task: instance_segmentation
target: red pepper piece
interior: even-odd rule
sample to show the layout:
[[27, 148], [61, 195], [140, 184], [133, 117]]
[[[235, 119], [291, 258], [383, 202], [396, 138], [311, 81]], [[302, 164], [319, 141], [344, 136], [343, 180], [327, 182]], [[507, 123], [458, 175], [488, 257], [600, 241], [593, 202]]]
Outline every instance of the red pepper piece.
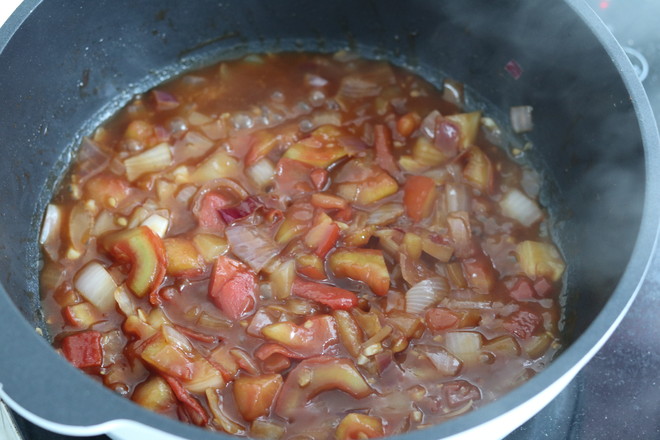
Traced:
[[332, 286], [304, 280], [298, 277], [293, 281], [292, 292], [295, 295], [321, 303], [333, 309], [339, 309], [348, 310], [356, 306], [358, 302], [358, 298], [354, 293], [347, 290]]
[[110, 234], [103, 241], [103, 247], [116, 259], [121, 262], [131, 263], [131, 267], [126, 284], [133, 293], [140, 297], [149, 294], [150, 302], [154, 305], [159, 304], [158, 290], [165, 276], [167, 268], [167, 258], [162, 239], [146, 226], [139, 227]]
[[165, 376], [165, 379], [172, 389], [176, 397], [184, 406], [184, 410], [194, 424], [198, 426], [204, 426], [208, 424], [210, 418], [209, 416], [201, 405], [183, 386], [177, 379], [171, 377]]
[[249, 270], [247, 266], [240, 262], [224, 256], [219, 256], [215, 264], [209, 286], [208, 294], [211, 301], [231, 319], [236, 320], [240, 318], [252, 310], [256, 304], [255, 292], [256, 288], [256, 278], [253, 272]]
[[101, 334], [97, 331], [85, 331], [64, 337], [61, 344], [61, 348], [64, 355], [70, 363], [79, 368], [96, 367], [101, 367], [103, 359], [102, 347], [100, 342]]

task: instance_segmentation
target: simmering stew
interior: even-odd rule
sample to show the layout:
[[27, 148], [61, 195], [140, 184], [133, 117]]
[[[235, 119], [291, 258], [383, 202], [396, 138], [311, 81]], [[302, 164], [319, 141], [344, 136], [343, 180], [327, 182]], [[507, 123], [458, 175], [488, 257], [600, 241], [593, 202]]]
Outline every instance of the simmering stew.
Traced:
[[447, 80], [441, 91], [414, 74], [384, 62], [364, 60], [347, 53], [329, 54], [258, 54], [191, 72], [138, 97], [84, 141], [69, 176], [46, 210], [41, 238], [44, 256], [42, 276], [43, 306], [55, 347], [73, 364], [116, 392], [151, 410], [209, 429], [259, 438], [359, 439], [391, 435], [436, 424], [469, 411], [518, 386], [545, 366], [559, 347], [559, 295], [564, 263], [550, 237], [546, 214], [537, 201], [540, 177], [532, 170], [513, 161], [494, 143], [500, 128], [480, 111], [465, 112], [461, 84]]

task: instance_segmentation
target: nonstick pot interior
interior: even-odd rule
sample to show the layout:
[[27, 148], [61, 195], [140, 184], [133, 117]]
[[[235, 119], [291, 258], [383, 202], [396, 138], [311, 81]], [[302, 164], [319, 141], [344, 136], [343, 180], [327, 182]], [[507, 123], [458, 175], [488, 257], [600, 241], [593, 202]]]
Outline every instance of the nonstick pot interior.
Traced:
[[[427, 432], [423, 439], [456, 433], [506, 412], [550, 385], [593, 351], [630, 303], [651, 254], [657, 229], [657, 205], [648, 195], [658, 189], [657, 137], [650, 108], [621, 51], [592, 14], [577, 2], [467, 1], [359, 1], [309, 2], [302, 0], [268, 1], [143, 1], [27, 0], [0, 34], [0, 102], [4, 107], [0, 125], [0, 244], [0, 271], [4, 291], [0, 291], [0, 341], [3, 345], [0, 378], [4, 390], [18, 405], [46, 419], [65, 425], [89, 426], [120, 418], [133, 419], [186, 437], [218, 437], [150, 413], [107, 391], [63, 361], [34, 330], [44, 328], [39, 307], [38, 276], [40, 256], [37, 241], [42, 213], [81, 138], [133, 96], [178, 73], [212, 61], [250, 52], [293, 50], [332, 51], [345, 47], [374, 58], [385, 58], [416, 70], [438, 85], [446, 75], [469, 85], [475, 105], [500, 110], [494, 115], [505, 125], [507, 109], [514, 105], [533, 105], [535, 129], [528, 137], [534, 147], [525, 155], [544, 175], [543, 200], [553, 215], [553, 229], [568, 263], [565, 332], [568, 349], [543, 373], [494, 404]], [[504, 67], [512, 60], [523, 69], [517, 80]]]

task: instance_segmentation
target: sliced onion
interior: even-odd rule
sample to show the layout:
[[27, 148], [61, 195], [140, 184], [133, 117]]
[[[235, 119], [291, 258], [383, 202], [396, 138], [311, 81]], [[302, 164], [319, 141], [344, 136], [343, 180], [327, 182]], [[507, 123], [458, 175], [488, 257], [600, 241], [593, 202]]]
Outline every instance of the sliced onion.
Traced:
[[275, 175], [275, 168], [273, 164], [268, 158], [263, 158], [258, 161], [248, 168], [246, 170], [247, 174], [255, 184], [257, 186], [262, 189], [266, 187], [273, 179]]
[[78, 156], [79, 170], [82, 175], [87, 175], [95, 173], [99, 171], [106, 166], [110, 159], [110, 156], [104, 151], [101, 148], [97, 143], [86, 137], [82, 140]]
[[176, 197], [176, 201], [184, 205], [188, 205], [188, 204], [197, 191], [197, 187], [193, 185], [186, 185], [177, 192]]
[[434, 139], [435, 135], [436, 123], [437, 118], [441, 116], [441, 113], [437, 110], [433, 110], [423, 119], [420, 125], [421, 130], [429, 139]]
[[207, 124], [213, 121], [211, 118], [205, 115], [198, 112], [192, 112], [188, 117], [188, 122], [192, 125], [199, 126]]
[[406, 293], [406, 313], [419, 314], [429, 307], [435, 304], [448, 292], [449, 288], [447, 281], [443, 278], [434, 278], [421, 281], [410, 288]]
[[471, 229], [468, 212], [463, 211], [457, 211], [449, 214], [447, 219], [449, 234], [455, 246], [458, 257], [465, 256], [469, 253], [469, 250], [471, 246]]
[[262, 202], [254, 196], [250, 196], [245, 199], [235, 206], [219, 209], [218, 212], [224, 221], [229, 224], [246, 217], [253, 213], [259, 207], [263, 206]]
[[443, 82], [442, 96], [443, 100], [453, 104], [462, 109], [464, 102], [464, 87], [463, 83], [446, 78]]
[[314, 113], [311, 117], [311, 122], [314, 127], [318, 127], [324, 125], [342, 126], [342, 118], [340, 112], [332, 111], [325, 111], [323, 112]]
[[133, 181], [145, 174], [160, 171], [170, 165], [172, 161], [172, 155], [170, 149], [170, 145], [165, 142], [154, 147], [139, 154], [130, 157], [123, 162], [126, 168], [126, 174], [129, 181]]
[[173, 109], [179, 107], [179, 102], [171, 93], [163, 91], [158, 90], [154, 90], [151, 92], [151, 96], [154, 102], [157, 111], [164, 111]]
[[163, 335], [168, 343], [173, 346], [187, 353], [192, 353], [193, 349], [192, 345], [187, 337], [182, 333], [177, 330], [169, 324], [163, 324], [161, 328]]
[[106, 312], [114, 308], [115, 301], [114, 297], [114, 293], [117, 287], [111, 275], [101, 264], [96, 261], [91, 261], [79, 271], [74, 280], [74, 287], [81, 295], [101, 311]]
[[226, 189], [235, 196], [237, 201], [247, 198], [249, 194], [243, 187], [232, 179], [224, 178], [218, 178], [210, 181], [204, 184], [197, 192], [194, 197], [192, 205], [192, 210], [196, 217], [198, 216], [201, 209], [204, 197], [207, 193], [218, 190], [222, 191]]
[[477, 332], [447, 332], [445, 335], [444, 345], [450, 352], [462, 360], [466, 364], [472, 364], [478, 361], [481, 354], [482, 340], [481, 334]]
[[115, 230], [120, 229], [120, 225], [117, 225], [115, 217], [113, 213], [103, 210], [98, 216], [94, 224], [92, 231], [92, 235], [96, 237], [100, 236], [107, 232]]
[[438, 371], [447, 376], [457, 376], [463, 366], [461, 360], [441, 347], [419, 347], [418, 345], [417, 349], [424, 353]]
[[499, 203], [503, 214], [506, 216], [516, 220], [526, 227], [528, 227], [540, 220], [543, 216], [543, 214], [536, 202], [528, 197], [519, 190], [514, 188], [505, 194]]
[[48, 255], [55, 261], [59, 259], [60, 237], [60, 233], [63, 215], [63, 211], [61, 207], [53, 204], [49, 204], [46, 209], [39, 241]]
[[465, 185], [457, 183], [447, 183], [445, 186], [445, 196], [447, 208], [447, 212], [468, 211], [470, 207], [470, 200], [468, 191]]
[[532, 116], [533, 106], [514, 106], [510, 108], [510, 117], [512, 129], [517, 133], [530, 132], [533, 128], [533, 123]]
[[169, 219], [163, 216], [157, 214], [153, 214], [146, 218], [141, 224], [148, 227], [157, 235], [162, 238], [166, 235], [169, 225]]
[[541, 185], [541, 178], [537, 171], [529, 168], [523, 168], [522, 177], [520, 183], [522, 188], [524, 192], [532, 198], [536, 198], [539, 194]]
[[258, 272], [280, 253], [271, 236], [265, 230], [252, 225], [236, 225], [228, 227], [225, 231], [230, 246], [233, 253], [256, 271]]
[[136, 315], [137, 311], [137, 308], [131, 296], [124, 285], [121, 285], [115, 290], [113, 295], [116, 303], [120, 310], [126, 317]]
[[402, 204], [398, 203], [389, 203], [382, 205], [372, 212], [370, 213], [366, 223], [369, 225], [375, 225], [382, 226], [387, 225], [394, 222], [403, 215], [404, 211]]
[[72, 209], [69, 216], [69, 237], [73, 248], [77, 251], [82, 252], [84, 249], [91, 232], [94, 222], [94, 217], [90, 211], [84, 203], [78, 202]]
[[193, 131], [189, 131], [182, 140], [177, 143], [175, 148], [176, 160], [179, 163], [183, 162], [191, 158], [198, 158], [207, 154], [214, 145], [214, 142], [199, 133]]
[[349, 75], [344, 77], [341, 81], [337, 95], [338, 98], [358, 99], [376, 96], [380, 93], [381, 89], [380, 85], [368, 79], [366, 79], [360, 75]]

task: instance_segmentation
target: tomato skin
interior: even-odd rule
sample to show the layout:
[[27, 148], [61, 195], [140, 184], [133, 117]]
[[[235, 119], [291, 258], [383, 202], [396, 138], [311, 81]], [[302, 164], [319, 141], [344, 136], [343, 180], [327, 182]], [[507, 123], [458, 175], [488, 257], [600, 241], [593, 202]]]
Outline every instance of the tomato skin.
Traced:
[[525, 310], [519, 310], [508, 317], [503, 326], [508, 331], [514, 335], [522, 339], [527, 339], [535, 332], [542, 322], [542, 318], [537, 314], [531, 311]]
[[381, 124], [374, 125], [374, 146], [376, 153], [375, 159], [376, 164], [393, 176], [397, 176], [400, 171], [392, 153], [392, 139], [390, 131], [388, 127]]
[[427, 217], [431, 213], [436, 196], [436, 187], [435, 182], [431, 178], [424, 176], [415, 176], [408, 177], [404, 186], [404, 206], [408, 217], [417, 222]]
[[193, 423], [199, 426], [206, 426], [211, 418], [209, 416], [201, 405], [183, 386], [177, 379], [165, 376], [165, 379], [177, 398], [184, 406], [185, 411]]
[[253, 310], [256, 303], [256, 298], [255, 293], [257, 285], [255, 275], [242, 263], [225, 256], [219, 256], [216, 262], [213, 270], [208, 292], [210, 300], [232, 320], [237, 320], [244, 316]]
[[358, 302], [358, 298], [354, 293], [347, 290], [332, 286], [304, 280], [298, 276], [294, 281], [292, 288], [292, 294], [321, 303], [333, 309], [337, 309], [348, 310], [356, 306]]
[[219, 211], [233, 203], [230, 199], [217, 192], [209, 192], [202, 200], [200, 210], [198, 216], [198, 222], [201, 227], [210, 230], [221, 232], [225, 229], [226, 225]]
[[61, 348], [64, 355], [70, 363], [79, 368], [98, 367], [102, 367], [103, 357], [101, 342], [101, 334], [97, 331], [85, 331], [64, 337], [62, 341]]
[[425, 318], [427, 326], [433, 331], [440, 331], [458, 327], [459, 321], [459, 317], [457, 316], [448, 309], [444, 308], [431, 308], [426, 313]]

